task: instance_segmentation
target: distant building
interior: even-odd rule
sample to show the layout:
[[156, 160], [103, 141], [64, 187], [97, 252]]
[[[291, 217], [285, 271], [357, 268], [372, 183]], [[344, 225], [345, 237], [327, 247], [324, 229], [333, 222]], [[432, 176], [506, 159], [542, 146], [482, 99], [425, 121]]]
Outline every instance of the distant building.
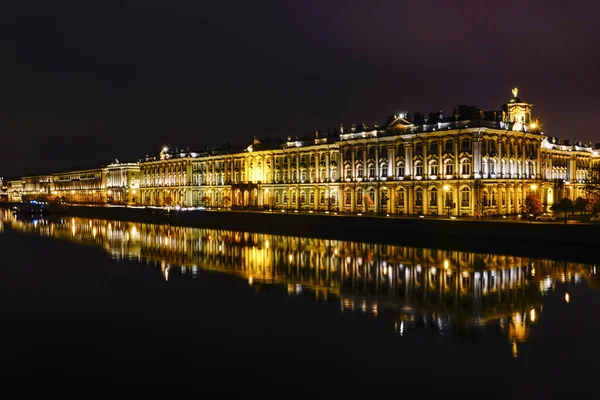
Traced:
[[106, 203], [135, 205], [139, 203], [137, 193], [139, 186], [139, 165], [135, 163], [121, 163], [117, 161], [108, 165], [90, 166], [69, 169], [44, 175], [26, 176], [18, 180], [8, 181], [7, 189], [9, 201], [17, 201], [33, 199], [54, 200], [61, 200], [73, 203], [92, 204], [102, 204]]

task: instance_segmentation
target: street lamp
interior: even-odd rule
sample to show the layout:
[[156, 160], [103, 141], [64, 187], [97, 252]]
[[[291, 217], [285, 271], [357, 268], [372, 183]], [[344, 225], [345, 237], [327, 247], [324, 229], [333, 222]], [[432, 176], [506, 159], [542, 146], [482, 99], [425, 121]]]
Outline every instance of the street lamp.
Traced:
[[443, 192], [444, 190], [446, 201], [445, 199], [446, 206], [448, 210], [448, 217], [450, 220], [451, 199], [450, 201], [449, 192], [451, 188], [449, 184], [448, 186], [447, 184], [443, 186]]

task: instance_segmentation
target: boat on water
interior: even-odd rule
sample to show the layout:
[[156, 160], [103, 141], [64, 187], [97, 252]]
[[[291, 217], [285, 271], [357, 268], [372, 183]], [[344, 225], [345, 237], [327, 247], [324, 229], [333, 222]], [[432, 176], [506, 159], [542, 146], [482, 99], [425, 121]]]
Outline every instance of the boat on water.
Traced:
[[43, 215], [59, 213], [65, 213], [69, 211], [69, 207], [66, 203], [62, 202], [49, 202], [34, 200], [27, 201], [23, 201], [16, 206], [13, 207], [13, 211], [17, 214], [26, 215]]

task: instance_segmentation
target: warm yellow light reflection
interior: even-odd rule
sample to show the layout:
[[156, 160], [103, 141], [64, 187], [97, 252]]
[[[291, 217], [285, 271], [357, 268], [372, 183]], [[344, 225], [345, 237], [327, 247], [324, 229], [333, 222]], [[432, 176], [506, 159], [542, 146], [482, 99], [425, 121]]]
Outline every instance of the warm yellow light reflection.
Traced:
[[290, 263], [293, 261], [293, 257], [291, 253], [288, 258]]
[[565, 293], [565, 302], [568, 303], [570, 302], [570, 297], [569, 293]]
[[265, 242], [265, 246], [268, 250], [269, 246], [269, 242], [267, 239]]
[[448, 269], [449, 267], [449, 260], [445, 259], [447, 260], [444, 260], [444, 269]]
[[532, 184], [531, 186], [531, 190], [533, 191], [537, 190], [537, 186], [536, 184]]
[[443, 188], [444, 191], [448, 191], [450, 190], [450, 186], [448, 185], [444, 185]]
[[535, 309], [531, 309], [530, 312], [530, 318], [531, 322], [535, 322], [536, 320], [536, 314]]

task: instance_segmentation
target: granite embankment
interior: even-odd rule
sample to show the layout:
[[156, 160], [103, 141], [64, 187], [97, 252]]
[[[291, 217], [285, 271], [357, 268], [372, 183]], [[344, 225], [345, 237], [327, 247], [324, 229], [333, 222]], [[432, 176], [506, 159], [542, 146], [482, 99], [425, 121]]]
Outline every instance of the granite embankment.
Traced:
[[139, 208], [72, 206], [68, 215], [82, 217], [153, 223], [168, 223], [172, 225], [308, 237], [366, 242], [395, 244], [480, 252], [487, 252], [596, 262], [600, 257], [600, 225], [587, 224], [534, 223], [493, 221], [404, 218], [365, 216], [348, 216], [328, 214], [243, 212], [229, 211], [171, 211], [169, 215], [161, 214], [159, 210]]

